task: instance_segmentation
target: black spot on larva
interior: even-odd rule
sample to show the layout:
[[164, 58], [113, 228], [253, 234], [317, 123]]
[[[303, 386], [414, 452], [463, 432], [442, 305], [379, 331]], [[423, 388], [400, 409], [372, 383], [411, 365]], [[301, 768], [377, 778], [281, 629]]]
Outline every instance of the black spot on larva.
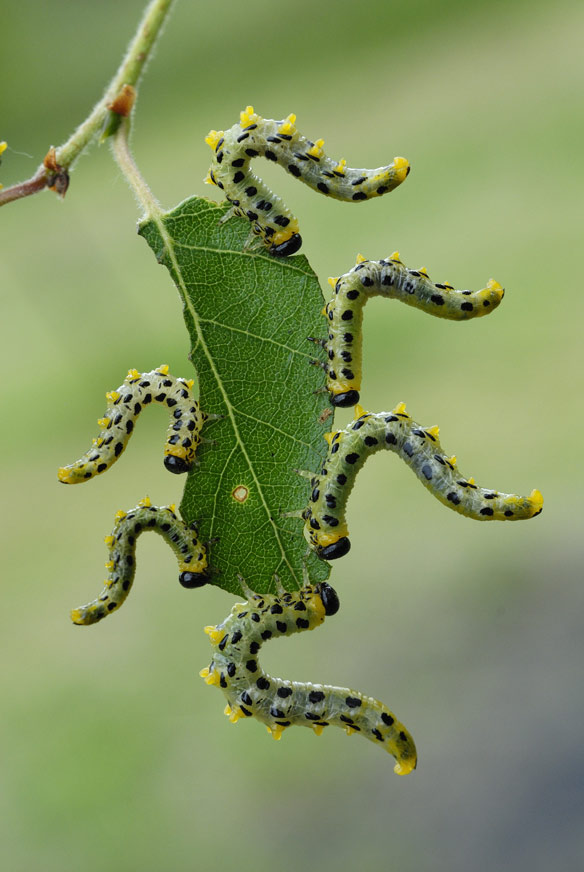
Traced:
[[352, 184], [352, 186], [356, 186], [365, 182], [367, 177], [365, 176], [360, 176], [350, 184]]
[[375, 445], [379, 444], [377, 439], [375, 437], [371, 436], [366, 436], [364, 440], [364, 444], [368, 447], [372, 447]]
[[346, 297], [350, 300], [354, 300], [358, 298], [360, 292], [356, 289], [347, 292]]
[[375, 738], [380, 741], [384, 741], [382, 734], [376, 729], [375, 728], [371, 730], [371, 731]]
[[427, 480], [431, 480], [433, 475], [433, 471], [431, 465], [429, 464], [424, 464], [421, 469], [422, 473]]
[[346, 455], [345, 456], [345, 462], [349, 464], [354, 465], [358, 460], [360, 456], [357, 452], [352, 452]]
[[353, 341], [353, 336], [354, 335], [349, 332], [347, 332], [343, 334], [343, 341], [348, 344], [352, 343]]
[[270, 611], [273, 614], [282, 614], [283, 610], [282, 606], [276, 603], [271, 606]]
[[300, 617], [296, 619], [296, 624], [299, 629], [308, 629], [310, 623], [308, 619], [304, 619]]
[[352, 725], [354, 724], [353, 719], [343, 714], [340, 715], [340, 720], [347, 724]]
[[306, 606], [304, 602], [300, 600], [294, 606], [294, 610], [299, 611], [306, 611]]
[[355, 201], [363, 200], [367, 199], [367, 194], [364, 192], [356, 192], [356, 193], [352, 195], [352, 200]]
[[277, 630], [281, 633], [286, 633], [288, 628], [287, 627], [287, 623], [282, 621], [277, 621], [276, 624]]
[[327, 185], [325, 183], [321, 182], [317, 184], [317, 186], [318, 190], [325, 194], [329, 194], [329, 189]]
[[447, 500], [451, 502], [455, 505], [459, 505], [461, 501], [460, 499], [455, 492], [451, 492], [447, 494]]
[[337, 475], [337, 483], [342, 486], [346, 484], [347, 480], [347, 476], [345, 474], [341, 473]]
[[249, 186], [249, 187], [245, 189], [245, 193], [248, 197], [252, 197], [256, 195], [257, 193], [257, 188], [254, 186]]
[[389, 444], [393, 445], [397, 444], [397, 440], [394, 434], [390, 432], [386, 434], [385, 439], [386, 443]]
[[261, 633], [261, 638], [265, 641], [271, 638], [272, 637], [272, 633], [270, 630], [266, 630]]
[[276, 162], [278, 158], [277, 157], [277, 156], [272, 150], [268, 149], [264, 152], [266, 159]]
[[274, 706], [270, 708], [270, 715], [275, 718], [283, 718], [285, 717], [285, 713], [276, 707]]
[[480, 514], [484, 516], [493, 516], [494, 514], [494, 510], [490, 507], [485, 507], [480, 510]]
[[234, 174], [233, 179], [233, 183], [237, 184], [242, 181], [245, 177], [244, 173], [240, 171], [239, 171]]
[[266, 678], [262, 676], [257, 680], [256, 685], [259, 689], [264, 690], [268, 690], [270, 687], [270, 683]]
[[406, 455], [411, 458], [412, 457], [414, 453], [414, 449], [410, 442], [406, 441], [403, 446], [403, 450]]
[[483, 300], [483, 306], [486, 307], [490, 306], [490, 301], [488, 300]]
[[232, 166], [238, 168], [242, 167], [244, 165], [245, 161], [243, 158], [234, 159], [231, 163]]
[[297, 177], [297, 178], [301, 176], [301, 171], [299, 167], [294, 164], [290, 164], [289, 166], [288, 164], [288, 170], [293, 176]]
[[[281, 698], [285, 698], [289, 697], [292, 693], [292, 689], [290, 687], [282, 686], [284, 687], [280, 687], [277, 691], [277, 695]], [[283, 715], [280, 716], [283, 717]]]
[[504, 513], [504, 514], [506, 517], [510, 517], [514, 515], [513, 511], [509, 510], [506, 510]]
[[390, 726], [394, 725], [394, 718], [389, 714], [385, 712], [382, 712], [381, 717], [381, 718], [385, 725]]
[[444, 303], [444, 299], [441, 295], [437, 294], [433, 294], [430, 298], [432, 302], [433, 302], [437, 305], [443, 305]]
[[359, 698], [348, 696], [345, 700], [346, 703], [349, 708], [356, 708], [361, 706], [362, 702]]
[[247, 661], [245, 665], [247, 670], [252, 673], [257, 671], [257, 661], [253, 659], [251, 659]]
[[468, 311], [473, 311], [473, 304], [469, 302], [465, 302], [461, 304], [461, 310]]
[[123, 444], [119, 442], [115, 444], [114, 451], [116, 457], [120, 455], [122, 453], [123, 449]]
[[242, 635], [241, 631], [237, 630], [233, 633], [232, 638], [232, 644], [234, 645], [238, 643], [241, 639]]
[[107, 469], [107, 465], [106, 463], [102, 463], [97, 466], [97, 473], [100, 473], [106, 470]]

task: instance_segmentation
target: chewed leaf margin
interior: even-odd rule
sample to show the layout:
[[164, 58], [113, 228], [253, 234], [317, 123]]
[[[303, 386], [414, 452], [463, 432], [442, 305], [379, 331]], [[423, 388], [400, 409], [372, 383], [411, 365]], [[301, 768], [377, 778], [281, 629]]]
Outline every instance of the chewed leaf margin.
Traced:
[[321, 311], [324, 301], [318, 282], [304, 255], [277, 261], [264, 251], [246, 250], [247, 226], [236, 219], [220, 223], [228, 208], [203, 198], [192, 197], [164, 215], [161, 221], [148, 220], [138, 229], [162, 264], [169, 270], [181, 298], [190, 341], [190, 358], [196, 370], [201, 408], [207, 414], [221, 416], [206, 425], [199, 453], [200, 464], [188, 476], [180, 509], [185, 523], [198, 522], [202, 541], [210, 542], [211, 582], [231, 592], [239, 592], [238, 574], [258, 593], [274, 591], [276, 575], [289, 591], [303, 587], [305, 567], [312, 584], [327, 579], [331, 568], [308, 552], [298, 521], [283, 515], [307, 504], [308, 484], [295, 470], [319, 470], [327, 448], [322, 435], [331, 425], [326, 419], [328, 403], [320, 369], [310, 366], [312, 350], [307, 338], [322, 329]]

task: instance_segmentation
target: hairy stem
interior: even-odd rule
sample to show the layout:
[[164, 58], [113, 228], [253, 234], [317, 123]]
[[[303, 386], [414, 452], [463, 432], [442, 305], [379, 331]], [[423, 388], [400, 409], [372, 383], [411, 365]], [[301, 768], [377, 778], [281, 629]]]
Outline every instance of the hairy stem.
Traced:
[[[107, 115], [109, 106], [119, 93], [124, 85], [136, 86], [174, 0], [151, 0], [146, 9], [137, 30], [117, 71], [110, 82], [103, 96], [86, 119], [80, 124], [67, 141], [54, 151], [59, 170], [66, 173], [85, 148], [100, 133]], [[40, 191], [52, 181], [55, 172], [43, 163], [29, 180], [14, 185], [0, 191], [0, 206]]]
[[160, 205], [154, 196], [136, 164], [130, 149], [128, 140], [130, 124], [129, 118], [123, 118], [119, 127], [112, 139], [112, 149], [114, 157], [123, 174], [145, 212], [146, 217], [156, 220], [160, 218], [161, 210]]

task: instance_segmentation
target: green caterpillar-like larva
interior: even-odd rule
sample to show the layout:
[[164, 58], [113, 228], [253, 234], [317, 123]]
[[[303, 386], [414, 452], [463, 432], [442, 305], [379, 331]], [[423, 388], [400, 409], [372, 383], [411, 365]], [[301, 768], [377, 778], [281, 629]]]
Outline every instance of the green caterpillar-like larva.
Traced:
[[274, 739], [280, 739], [284, 730], [293, 725], [311, 727], [319, 736], [327, 725], [341, 726], [349, 734], [357, 733], [386, 749], [397, 761], [394, 771], [402, 776], [416, 768], [416, 749], [410, 734], [387, 707], [377, 700], [346, 688], [281, 680], [264, 673], [256, 657], [263, 642], [269, 639], [313, 629], [323, 623], [325, 616], [336, 613], [339, 607], [337, 595], [327, 583], [305, 587], [294, 593], [281, 592], [280, 596], [249, 594], [249, 602], [236, 604], [227, 618], [220, 625], [205, 627], [213, 648], [213, 660], [200, 674], [208, 684], [219, 687], [227, 699], [225, 713], [233, 723], [242, 718], [253, 717], [264, 723]]
[[449, 283], [434, 284], [429, 278], [425, 267], [415, 270], [407, 269], [400, 260], [399, 253], [395, 251], [389, 258], [378, 261], [369, 261], [359, 255], [355, 267], [339, 278], [328, 279], [335, 291], [335, 295], [323, 311], [328, 323], [328, 340], [311, 339], [326, 348], [328, 359], [324, 365], [331, 402], [334, 406], [347, 407], [356, 405], [359, 401], [362, 361], [362, 309], [370, 297], [379, 295], [399, 300], [437, 317], [460, 321], [480, 317], [493, 311], [503, 299], [504, 289], [491, 278], [484, 289], [475, 292], [455, 290]]
[[527, 498], [478, 487], [473, 479], [462, 476], [456, 465], [456, 457], [445, 455], [438, 440], [439, 427], [422, 428], [406, 413], [405, 404], [401, 403], [391, 412], [367, 413], [358, 405], [355, 411], [355, 420], [343, 430], [328, 434], [329, 450], [320, 474], [311, 478], [312, 492], [308, 506], [301, 515], [305, 520], [304, 535], [319, 557], [328, 560], [342, 557], [351, 549], [345, 513], [347, 500], [358, 472], [369, 456], [383, 449], [391, 450], [404, 460], [424, 485], [440, 502], [457, 512], [475, 520], [519, 520], [534, 517], [542, 511], [543, 497], [535, 488]]
[[170, 420], [165, 447], [164, 465], [170, 471], [177, 474], [188, 472], [194, 463], [196, 448], [201, 441], [200, 430], [209, 416], [202, 412], [192, 393], [193, 380], [178, 379], [169, 374], [167, 365], [162, 365], [152, 372], [140, 373], [134, 369], [130, 370], [123, 384], [116, 390], [106, 393], [107, 407], [103, 417], [97, 420], [102, 432], [93, 441], [92, 447], [77, 462], [59, 469], [58, 478], [62, 483], [74, 484], [86, 481], [110, 468], [123, 452], [133, 432], [136, 419], [145, 406], [155, 402], [164, 405], [170, 410]]
[[338, 162], [324, 155], [322, 139], [312, 142], [301, 135], [295, 128], [296, 116], [292, 114], [280, 121], [265, 119], [254, 112], [253, 107], [249, 106], [240, 113], [240, 122], [226, 131], [210, 131], [205, 140], [214, 152], [213, 160], [205, 181], [223, 190], [236, 215], [247, 218], [251, 223], [253, 233], [261, 237], [272, 255], [282, 257], [297, 253], [302, 243], [297, 220], [281, 200], [256, 176], [249, 170], [250, 159], [260, 156], [277, 163], [314, 190], [336, 199], [351, 202], [358, 202], [391, 191], [405, 180], [410, 168], [408, 160], [397, 156], [389, 166], [371, 170], [348, 168], [344, 159]]
[[71, 617], [76, 625], [87, 625], [96, 623], [119, 608], [125, 600], [131, 588], [135, 574], [136, 539], [144, 532], [151, 530], [161, 535], [176, 555], [179, 565], [179, 583], [189, 589], [203, 586], [208, 580], [206, 551], [200, 542], [195, 528], [189, 527], [177, 517], [174, 505], [159, 507], [152, 505], [147, 496], [127, 513], [121, 510], [116, 513], [114, 530], [104, 539], [109, 551], [109, 559], [106, 564], [109, 574], [103, 591], [97, 598], [88, 604], [72, 610]]

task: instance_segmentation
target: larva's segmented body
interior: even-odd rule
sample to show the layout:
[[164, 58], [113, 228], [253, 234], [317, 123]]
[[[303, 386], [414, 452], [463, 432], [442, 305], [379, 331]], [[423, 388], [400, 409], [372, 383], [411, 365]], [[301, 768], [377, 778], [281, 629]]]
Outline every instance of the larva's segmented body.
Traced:
[[251, 158], [260, 156], [277, 163], [314, 190], [336, 199], [351, 202], [358, 202], [391, 191], [405, 180], [410, 168], [406, 158], [396, 157], [389, 166], [371, 170], [348, 168], [344, 159], [338, 162], [327, 157], [323, 150], [324, 140], [311, 141], [302, 136], [295, 128], [296, 115], [290, 115], [284, 120], [278, 121], [261, 118], [249, 105], [240, 115], [240, 122], [226, 131], [211, 131], [205, 139], [215, 154], [205, 181], [222, 189], [238, 216], [245, 217], [251, 222], [253, 232], [262, 238], [272, 255], [287, 256], [297, 252], [302, 244], [297, 220], [281, 200], [256, 176], [248, 169]]
[[304, 534], [311, 546], [321, 558], [329, 560], [344, 556], [351, 549], [345, 513], [347, 500], [358, 472], [369, 456], [383, 449], [390, 450], [403, 459], [429, 491], [446, 506], [461, 514], [476, 520], [519, 520], [534, 517], [542, 511], [543, 497], [536, 489], [527, 497], [503, 493], [477, 486], [472, 478], [463, 477], [457, 467], [455, 457], [449, 457], [443, 452], [438, 437], [438, 427], [424, 428], [414, 422], [405, 410], [405, 404], [401, 403], [392, 412], [368, 413], [358, 406], [356, 410], [356, 419], [345, 429], [329, 435], [330, 446], [320, 474], [311, 479], [312, 492], [308, 507], [303, 514], [305, 521]]
[[218, 625], [205, 628], [213, 647], [213, 660], [200, 674], [207, 683], [218, 686], [227, 698], [226, 713], [232, 722], [247, 717], [254, 717], [265, 724], [274, 738], [279, 739], [286, 728], [293, 725], [308, 726], [319, 736], [327, 725], [341, 726], [348, 734], [357, 733], [385, 748], [397, 761], [394, 771], [399, 774], [406, 774], [416, 767], [416, 749], [410, 734], [389, 709], [377, 700], [346, 688], [281, 680], [264, 673], [256, 657], [263, 642], [269, 639], [313, 629], [322, 623], [326, 615], [334, 614], [338, 609], [338, 597], [330, 586], [324, 583], [305, 587], [297, 592], [278, 595], [251, 595], [248, 602], [236, 604], [225, 621]]
[[344, 407], [358, 404], [361, 382], [362, 348], [362, 327], [363, 307], [370, 297], [379, 295], [399, 300], [437, 317], [460, 321], [480, 317], [493, 311], [503, 299], [504, 289], [491, 278], [485, 288], [476, 292], [455, 290], [449, 283], [434, 284], [429, 278], [425, 269], [407, 269], [400, 260], [398, 252], [394, 252], [389, 258], [378, 261], [368, 261], [359, 256], [355, 267], [338, 279], [329, 279], [336, 293], [324, 310], [328, 326], [328, 340], [320, 342], [326, 350], [328, 358], [325, 367], [328, 388], [332, 405]]
[[178, 379], [169, 374], [167, 365], [162, 365], [152, 372], [140, 373], [134, 369], [130, 370], [123, 384], [117, 390], [106, 393], [107, 407], [103, 417], [97, 421], [101, 430], [92, 447], [77, 462], [59, 469], [58, 474], [59, 481], [68, 484], [81, 483], [109, 469], [123, 452], [133, 432], [136, 420], [143, 408], [152, 403], [164, 404], [170, 411], [170, 419], [165, 448], [164, 466], [173, 473], [187, 473], [194, 463], [196, 449], [201, 440], [200, 431], [208, 416], [202, 412], [192, 393], [193, 380]]
[[113, 532], [104, 539], [109, 551], [109, 559], [105, 567], [110, 571], [103, 592], [93, 601], [72, 611], [71, 616], [74, 624], [85, 625], [96, 623], [121, 606], [128, 595], [135, 576], [136, 539], [144, 532], [151, 530], [161, 535], [176, 555], [179, 565], [179, 581], [186, 588], [200, 587], [208, 581], [206, 553], [198, 538], [197, 532], [177, 517], [174, 505], [159, 507], [152, 505], [147, 496], [128, 512], [118, 511]]

